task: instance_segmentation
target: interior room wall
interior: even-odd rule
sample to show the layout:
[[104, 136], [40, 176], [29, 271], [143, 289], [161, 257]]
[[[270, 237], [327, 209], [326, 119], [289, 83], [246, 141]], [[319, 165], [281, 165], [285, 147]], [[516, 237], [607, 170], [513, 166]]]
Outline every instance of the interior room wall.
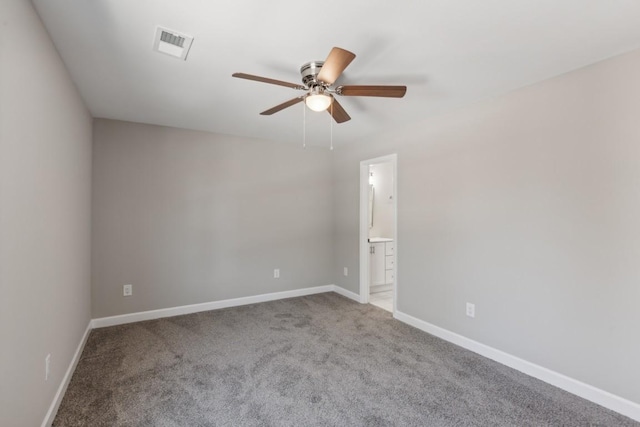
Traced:
[[393, 171], [393, 167], [390, 162], [374, 164], [370, 166], [371, 179], [374, 189], [373, 212], [373, 225], [369, 231], [369, 237], [380, 237], [393, 238]]
[[[346, 277], [336, 273], [336, 284], [358, 293], [358, 221], [359, 161], [393, 153], [398, 154], [398, 224], [397, 249], [398, 310], [407, 314], [640, 404], [640, 340], [636, 339], [640, 322], [640, 268], [640, 127], [637, 122], [640, 109], [640, 51], [634, 51], [482, 103], [337, 149], [333, 161], [334, 179], [335, 263], [356, 273]], [[465, 316], [465, 302], [476, 303], [475, 319]]]
[[[330, 150], [323, 148], [297, 146], [172, 128], [100, 119], [94, 121], [92, 288], [93, 314], [95, 318], [332, 284], [332, 181], [330, 171]], [[133, 296], [123, 297], [123, 284], [133, 284]], [[280, 268], [280, 279], [273, 278], [275, 268]]]
[[[0, 426], [40, 426], [90, 321], [90, 259], [91, 119], [64, 66], [30, 2], [21, 0], [1, 0], [0, 5], [0, 377]], [[45, 382], [45, 356], [51, 354], [49, 379]]]

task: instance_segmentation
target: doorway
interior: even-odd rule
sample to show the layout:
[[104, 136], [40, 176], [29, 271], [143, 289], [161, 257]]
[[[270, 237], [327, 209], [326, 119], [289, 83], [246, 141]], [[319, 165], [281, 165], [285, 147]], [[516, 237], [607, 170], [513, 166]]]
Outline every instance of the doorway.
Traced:
[[370, 303], [393, 313], [397, 310], [397, 297], [398, 291], [397, 278], [397, 154], [361, 161], [360, 168], [360, 303]]

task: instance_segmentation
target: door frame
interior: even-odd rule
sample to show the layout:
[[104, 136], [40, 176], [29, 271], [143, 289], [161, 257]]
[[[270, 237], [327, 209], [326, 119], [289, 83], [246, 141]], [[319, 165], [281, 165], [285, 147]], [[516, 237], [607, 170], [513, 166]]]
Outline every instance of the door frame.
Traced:
[[369, 284], [370, 280], [369, 259], [369, 244], [368, 240], [369, 226], [369, 166], [373, 164], [386, 163], [391, 163], [393, 171], [392, 172], [393, 181], [392, 185], [393, 191], [393, 222], [392, 226], [393, 230], [395, 247], [394, 254], [393, 309], [394, 315], [397, 309], [398, 279], [398, 234], [397, 230], [398, 214], [397, 203], [398, 199], [397, 160], [397, 153], [361, 161], [360, 166], [360, 220], [359, 224], [360, 230], [359, 234], [360, 274], [360, 303], [364, 304], [369, 302]]

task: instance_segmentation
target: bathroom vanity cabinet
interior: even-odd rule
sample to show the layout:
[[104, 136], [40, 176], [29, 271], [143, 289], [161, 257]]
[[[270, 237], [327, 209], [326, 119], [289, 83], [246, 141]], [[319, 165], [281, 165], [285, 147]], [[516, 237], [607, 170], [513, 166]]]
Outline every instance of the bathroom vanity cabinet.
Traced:
[[370, 241], [370, 286], [374, 286], [390, 284], [394, 282], [395, 269], [394, 260], [395, 259], [394, 254], [395, 247], [392, 239], [382, 238], [372, 238]]

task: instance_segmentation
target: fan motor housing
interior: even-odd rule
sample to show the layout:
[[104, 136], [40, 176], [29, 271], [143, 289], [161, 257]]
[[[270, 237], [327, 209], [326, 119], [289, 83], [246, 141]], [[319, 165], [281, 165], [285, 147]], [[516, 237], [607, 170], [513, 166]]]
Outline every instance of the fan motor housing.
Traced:
[[302, 76], [302, 81], [304, 85], [308, 87], [312, 87], [321, 84], [317, 79], [317, 75], [318, 75], [325, 61], [313, 61], [303, 64], [300, 69], [300, 72]]

